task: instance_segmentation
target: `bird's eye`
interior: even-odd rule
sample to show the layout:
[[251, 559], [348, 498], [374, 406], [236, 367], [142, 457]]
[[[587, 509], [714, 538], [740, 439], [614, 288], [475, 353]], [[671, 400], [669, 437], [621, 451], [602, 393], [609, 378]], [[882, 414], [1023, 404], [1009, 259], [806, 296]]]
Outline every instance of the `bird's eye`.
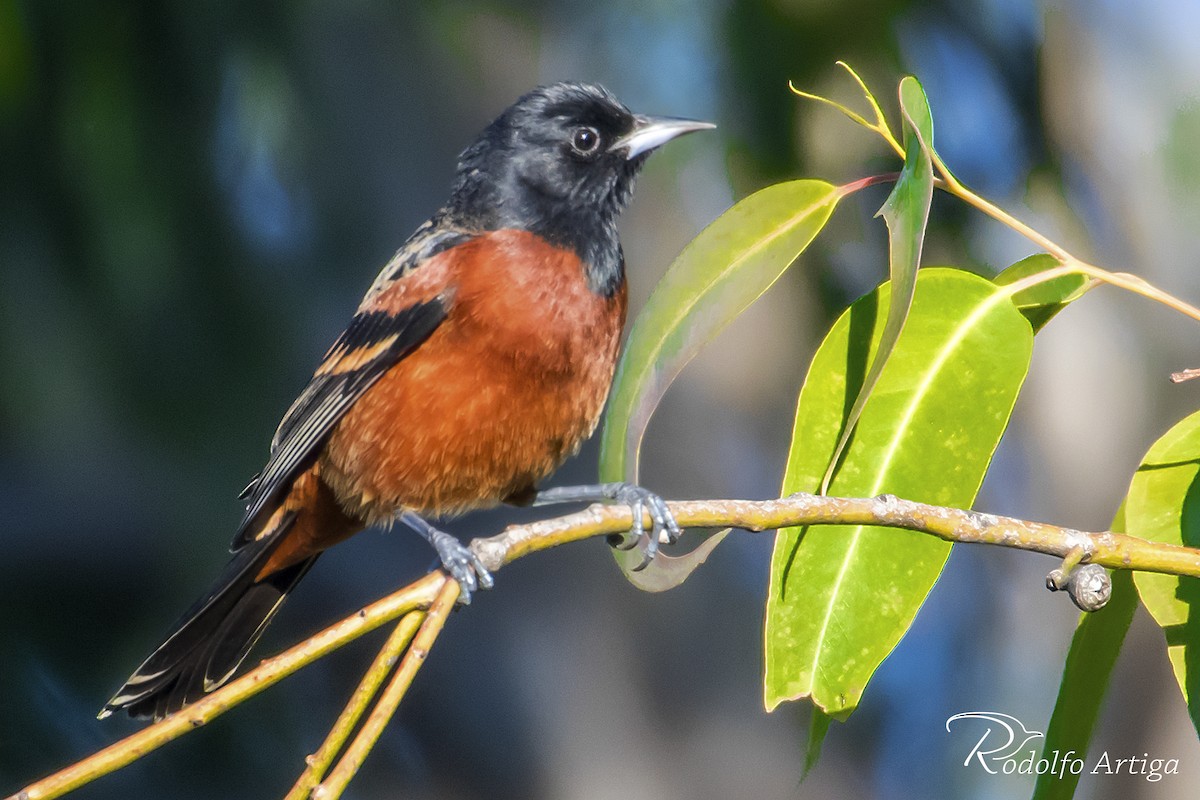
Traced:
[[597, 151], [600, 144], [600, 134], [595, 128], [589, 127], [579, 127], [572, 132], [571, 141], [571, 145], [574, 151], [581, 155], [590, 155]]

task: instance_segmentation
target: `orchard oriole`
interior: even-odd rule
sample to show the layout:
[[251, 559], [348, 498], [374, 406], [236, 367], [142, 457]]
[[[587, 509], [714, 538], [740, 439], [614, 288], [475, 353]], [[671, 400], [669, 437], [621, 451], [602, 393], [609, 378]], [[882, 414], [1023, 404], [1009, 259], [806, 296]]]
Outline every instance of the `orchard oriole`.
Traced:
[[[506, 502], [524, 504], [609, 499], [634, 508], [634, 536], [651, 558], [661, 536], [671, 540], [680, 532], [661, 498], [637, 486], [619, 483], [538, 491], [537, 485], [579, 448], [596, 426], [613, 376], [626, 310], [624, 261], [615, 220], [630, 199], [636, 176], [651, 151], [683, 133], [714, 127], [706, 122], [634, 115], [602, 86], [563, 82], [533, 90], [508, 107], [460, 156], [450, 201], [416, 230], [376, 278], [345, 330], [329, 349], [310, 382], [285, 415], [274, 436], [267, 465], [242, 494], [248, 506], [232, 545], [234, 555], [212, 588], [182, 616], [165, 642], [140, 666], [100, 713], [101, 718], [123, 708], [135, 717], [163, 717], [228, 681], [286, 597], [325, 549], [366, 527], [400, 519], [430, 541], [468, 603], [473, 589], [492, 586], [492, 578], [466, 546], [425, 520]], [[643, 509], [654, 522], [651, 532], [643, 531]]]

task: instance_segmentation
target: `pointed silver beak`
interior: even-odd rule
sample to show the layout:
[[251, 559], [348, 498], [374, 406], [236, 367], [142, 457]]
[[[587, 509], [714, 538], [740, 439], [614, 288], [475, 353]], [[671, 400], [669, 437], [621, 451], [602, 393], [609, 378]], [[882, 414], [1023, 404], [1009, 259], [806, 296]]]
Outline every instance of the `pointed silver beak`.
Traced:
[[625, 159], [630, 160], [655, 149], [669, 141], [687, 133], [716, 128], [712, 123], [679, 118], [640, 116], [635, 116], [635, 124], [632, 131], [615, 142], [611, 148], [615, 151], [626, 147]]

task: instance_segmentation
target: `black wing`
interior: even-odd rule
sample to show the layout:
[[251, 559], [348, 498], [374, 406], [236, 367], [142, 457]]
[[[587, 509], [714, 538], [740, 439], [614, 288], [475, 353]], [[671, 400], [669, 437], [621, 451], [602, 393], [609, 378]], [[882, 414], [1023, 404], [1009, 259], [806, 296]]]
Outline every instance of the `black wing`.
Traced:
[[376, 380], [429, 337], [447, 315], [446, 305], [440, 298], [414, 304], [397, 313], [371, 311], [358, 313], [327, 353], [313, 378], [285, 415], [273, 439], [270, 458], [262, 471], [243, 494], [248, 500], [246, 513], [230, 548], [236, 551], [252, 541], [288, 490], [294, 477], [311, 464], [334, 426], [352, 405]]

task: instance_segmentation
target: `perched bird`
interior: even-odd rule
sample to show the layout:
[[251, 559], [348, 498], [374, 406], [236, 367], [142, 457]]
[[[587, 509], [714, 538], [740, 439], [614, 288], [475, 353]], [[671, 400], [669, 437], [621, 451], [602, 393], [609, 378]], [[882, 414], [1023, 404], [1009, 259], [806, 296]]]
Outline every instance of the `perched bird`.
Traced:
[[[595, 429], [612, 380], [627, 306], [624, 261], [615, 221], [631, 197], [636, 176], [651, 151], [680, 135], [714, 126], [690, 120], [634, 115], [602, 86], [560, 82], [533, 90], [508, 107], [460, 156], [450, 200], [414, 233], [383, 269], [274, 434], [267, 465], [242, 494], [248, 506], [232, 544], [233, 557], [210, 590], [181, 617], [171, 634], [103, 708], [100, 718], [124, 708], [132, 716], [161, 718], [228, 681], [287, 596], [324, 550], [368, 526], [403, 521], [430, 541], [468, 603], [473, 589], [492, 586], [492, 578], [468, 547], [426, 520], [507, 502], [517, 504], [610, 500], [634, 508], [634, 536], [651, 558], [661, 537], [671, 540], [680, 532], [661, 498], [639, 487], [622, 483], [540, 490], [537, 485], [579, 448]], [[643, 510], [651, 515], [653, 530], [643, 531]]]

